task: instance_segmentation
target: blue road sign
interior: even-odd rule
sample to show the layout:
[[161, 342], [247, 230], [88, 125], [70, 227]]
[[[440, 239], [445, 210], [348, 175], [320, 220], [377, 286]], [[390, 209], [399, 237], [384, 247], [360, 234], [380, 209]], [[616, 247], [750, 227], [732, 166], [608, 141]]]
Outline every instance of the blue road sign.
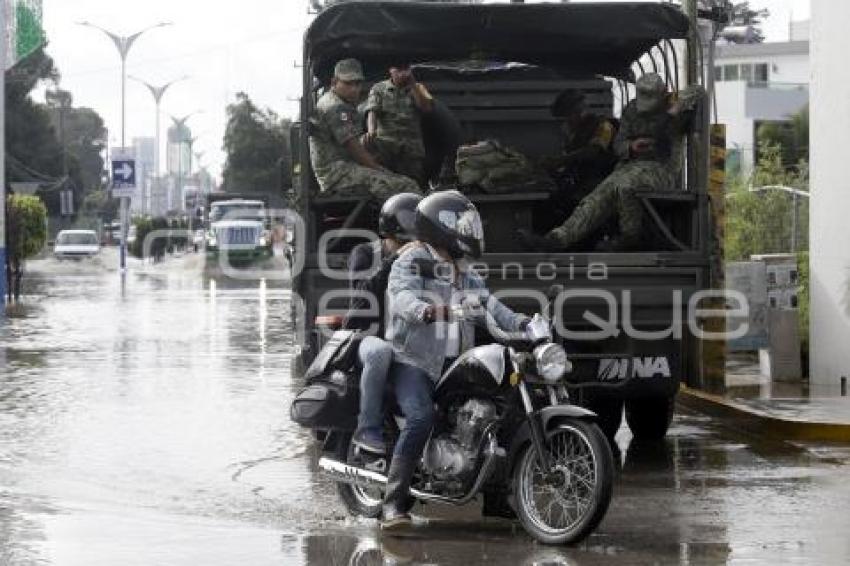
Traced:
[[136, 190], [136, 165], [134, 153], [131, 148], [115, 148], [112, 153], [111, 165], [112, 181], [112, 192], [114, 197], [130, 197], [134, 195]]

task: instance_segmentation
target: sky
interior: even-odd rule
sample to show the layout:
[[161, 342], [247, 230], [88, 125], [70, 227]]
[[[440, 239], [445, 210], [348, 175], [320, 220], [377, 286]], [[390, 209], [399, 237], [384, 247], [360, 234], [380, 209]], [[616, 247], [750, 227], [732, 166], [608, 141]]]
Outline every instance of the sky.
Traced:
[[[244, 90], [259, 107], [268, 107], [284, 117], [296, 117], [302, 70], [296, 67], [301, 58], [301, 43], [304, 31], [312, 18], [307, 9], [307, 0], [240, 0], [236, 2], [195, 0], [43, 0], [44, 25], [49, 43], [47, 48], [62, 76], [60, 87], [72, 92], [75, 106], [91, 107], [103, 117], [109, 130], [110, 146], [119, 146], [121, 142], [120, 58], [111, 40], [99, 31], [78, 25], [79, 21], [89, 21], [120, 35], [128, 35], [165, 20], [173, 25], [147, 31], [131, 48], [127, 60], [127, 74], [157, 85], [188, 75], [188, 79], [172, 85], [163, 98], [161, 120], [163, 146], [171, 115], [180, 117], [198, 111], [187, 121], [197, 139], [194, 150], [204, 152], [201, 163], [219, 178], [226, 154], [222, 150], [226, 106], [234, 101], [236, 93]], [[128, 146], [136, 136], [153, 136], [155, 131], [155, 109], [153, 97], [142, 84], [128, 79], [126, 93], [126, 137]], [[752, 7], [770, 9], [771, 16], [765, 27], [768, 42], [787, 40], [789, 19], [809, 18], [809, 0], [751, 0]], [[160, 161], [165, 168], [164, 150]]]

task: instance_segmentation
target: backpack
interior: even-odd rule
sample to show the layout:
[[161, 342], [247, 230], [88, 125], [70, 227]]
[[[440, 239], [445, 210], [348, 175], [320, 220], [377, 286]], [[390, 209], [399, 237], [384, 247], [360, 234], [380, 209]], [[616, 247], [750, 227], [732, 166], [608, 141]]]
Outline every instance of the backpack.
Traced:
[[504, 146], [495, 140], [485, 140], [475, 144], [462, 146], [457, 150], [456, 168], [459, 184], [465, 187], [476, 187], [486, 193], [495, 194], [515, 192], [520, 188], [531, 186], [545, 190], [553, 190], [555, 186], [551, 178], [541, 169], [532, 164], [530, 160], [517, 150]]
[[341, 330], [335, 332], [319, 353], [305, 373], [306, 386], [299, 391], [290, 407], [290, 418], [299, 425], [313, 429], [331, 429], [352, 430], [356, 427], [359, 403], [359, 371], [351, 371], [358, 362], [357, 355], [362, 336], [359, 331]]

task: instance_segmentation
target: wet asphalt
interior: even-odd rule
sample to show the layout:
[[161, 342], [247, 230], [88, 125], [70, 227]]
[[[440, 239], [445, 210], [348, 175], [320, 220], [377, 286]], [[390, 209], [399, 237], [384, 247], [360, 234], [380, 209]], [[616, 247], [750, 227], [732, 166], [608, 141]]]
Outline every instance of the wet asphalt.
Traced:
[[23, 304], [10, 308], [0, 333], [0, 565], [111, 565], [486, 564], [492, 565], [703, 564], [849, 564], [850, 555], [850, 447], [789, 443], [755, 437], [695, 413], [678, 412], [666, 442], [654, 444], [634, 443], [626, 427], [618, 432], [616, 456], [620, 464], [611, 509], [595, 534], [575, 548], [552, 548], [533, 543], [514, 522], [481, 519], [477, 506], [453, 510], [433, 505], [417, 508], [417, 527], [404, 538], [381, 537], [373, 521], [349, 518], [335, 498], [334, 487], [315, 473], [316, 454], [309, 435], [288, 421], [288, 406], [299, 385], [291, 381], [289, 367], [293, 343], [289, 288], [276, 268], [242, 281], [203, 273], [199, 256], [177, 257], [156, 266], [132, 262], [124, 283], [114, 268], [114, 250], [106, 250], [100, 261], [61, 264], [49, 259], [30, 261]]

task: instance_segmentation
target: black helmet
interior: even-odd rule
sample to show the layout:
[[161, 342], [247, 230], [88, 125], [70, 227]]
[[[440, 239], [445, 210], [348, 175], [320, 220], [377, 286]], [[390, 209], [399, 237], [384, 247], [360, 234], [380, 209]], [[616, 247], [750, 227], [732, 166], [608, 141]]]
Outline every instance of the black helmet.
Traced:
[[412, 240], [414, 236], [414, 227], [415, 211], [418, 204], [422, 199], [421, 195], [413, 193], [400, 193], [387, 199], [383, 205], [379, 214], [378, 229], [379, 235], [383, 237], [391, 236], [401, 240]]
[[432, 245], [447, 250], [453, 258], [469, 257], [474, 258], [480, 257], [484, 250], [483, 230], [479, 212], [466, 196], [455, 190], [436, 192], [422, 199], [416, 209], [416, 234], [419, 239]]

